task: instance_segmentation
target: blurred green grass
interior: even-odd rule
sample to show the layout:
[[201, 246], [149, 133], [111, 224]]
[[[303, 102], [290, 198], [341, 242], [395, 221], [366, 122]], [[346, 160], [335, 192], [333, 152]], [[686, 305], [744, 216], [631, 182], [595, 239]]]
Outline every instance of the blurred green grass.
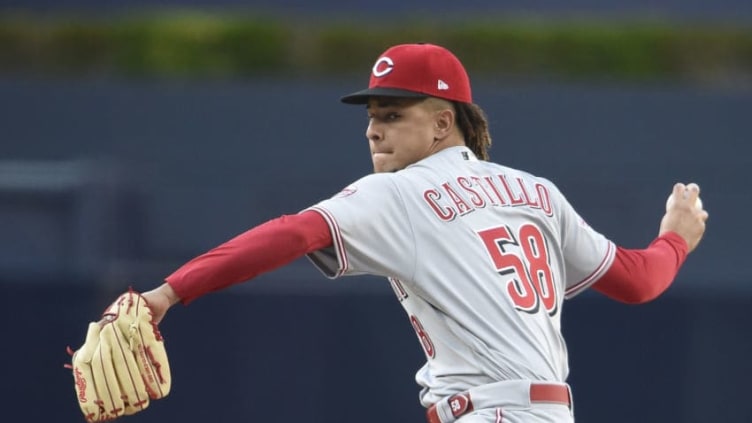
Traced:
[[103, 74], [108, 75], [213, 78], [240, 78], [258, 75], [327, 75], [362, 74], [364, 67], [389, 45], [406, 42], [431, 42], [444, 45], [453, 50], [473, 73], [513, 78], [652, 80], [659, 79], [709, 80], [752, 77], [752, 27], [642, 20], [621, 21], [593, 20], [560, 21], [485, 17], [481, 19], [448, 22], [414, 21], [405, 20], [392, 23], [331, 20], [307, 21], [266, 17], [252, 14], [212, 14], [175, 11], [140, 15], [103, 18], [70, 16], [0, 15], [0, 73], [71, 75]]

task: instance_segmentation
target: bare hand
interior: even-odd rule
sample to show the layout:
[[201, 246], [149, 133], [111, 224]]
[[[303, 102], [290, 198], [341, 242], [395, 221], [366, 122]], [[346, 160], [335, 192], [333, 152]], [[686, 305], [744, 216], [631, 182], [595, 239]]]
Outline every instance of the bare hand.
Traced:
[[176, 293], [169, 284], [165, 283], [163, 285], [142, 294], [153, 314], [153, 320], [155, 324], [159, 324], [161, 322], [169, 308], [180, 300]]
[[689, 252], [693, 251], [699, 243], [705, 231], [705, 223], [708, 217], [708, 213], [701, 207], [696, 207], [696, 201], [700, 192], [699, 185], [692, 183], [685, 185], [681, 183], [676, 183], [673, 188], [673, 199], [667, 207], [666, 214], [663, 216], [660, 227], [659, 236], [669, 232], [674, 232], [681, 236], [687, 243], [689, 248]]

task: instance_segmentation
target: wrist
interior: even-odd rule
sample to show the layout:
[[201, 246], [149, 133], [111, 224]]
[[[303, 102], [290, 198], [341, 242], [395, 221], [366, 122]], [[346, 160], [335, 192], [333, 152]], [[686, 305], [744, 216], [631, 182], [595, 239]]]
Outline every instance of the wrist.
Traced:
[[172, 306], [180, 302], [180, 298], [173, 288], [168, 283], [164, 283], [156, 289], [166, 299], [170, 306]]

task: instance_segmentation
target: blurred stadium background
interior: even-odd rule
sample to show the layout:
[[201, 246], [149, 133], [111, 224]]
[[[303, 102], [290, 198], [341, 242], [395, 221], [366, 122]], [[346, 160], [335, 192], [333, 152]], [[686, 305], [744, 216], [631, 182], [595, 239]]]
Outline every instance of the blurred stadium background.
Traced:
[[[493, 159], [555, 180], [589, 223], [623, 246], [639, 248], [655, 237], [667, 193], [674, 181], [699, 181], [710, 217], [707, 235], [665, 296], [645, 306], [625, 306], [588, 293], [566, 303], [562, 324], [568, 340], [578, 422], [752, 422], [749, 381], [752, 377], [751, 305], [748, 214], [752, 206], [749, 181], [752, 104], [752, 3], [740, 0], [696, 1], [541, 1], [524, 3], [486, 0], [414, 2], [197, 0], [150, 2], [7, 0], [0, 2], [0, 276], [7, 383], [2, 385], [3, 421], [81, 422], [63, 348], [81, 344], [86, 324], [126, 287], [148, 290], [183, 262], [249, 227], [282, 214], [293, 213], [336, 192], [369, 169], [363, 110], [338, 104], [339, 96], [364, 85], [372, 60], [390, 43], [424, 41], [446, 44], [468, 65], [476, 100], [488, 113], [494, 138]], [[170, 396], [124, 422], [424, 422], [413, 375], [424, 360], [411, 328], [385, 282], [367, 277], [328, 281], [302, 260], [254, 281], [174, 309], [162, 324], [173, 365], [174, 387]]]

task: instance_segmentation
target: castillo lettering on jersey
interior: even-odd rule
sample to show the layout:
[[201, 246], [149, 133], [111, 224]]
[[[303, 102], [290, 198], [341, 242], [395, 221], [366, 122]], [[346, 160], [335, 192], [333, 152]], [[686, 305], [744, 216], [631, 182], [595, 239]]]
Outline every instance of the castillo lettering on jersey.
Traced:
[[552, 216], [553, 212], [548, 189], [541, 183], [531, 184], [519, 177], [511, 178], [504, 174], [493, 176], [460, 176], [454, 181], [442, 183], [440, 187], [425, 190], [422, 196], [440, 220], [451, 221], [458, 216], [463, 216], [479, 208], [492, 207], [527, 207], [541, 210], [546, 216]]

